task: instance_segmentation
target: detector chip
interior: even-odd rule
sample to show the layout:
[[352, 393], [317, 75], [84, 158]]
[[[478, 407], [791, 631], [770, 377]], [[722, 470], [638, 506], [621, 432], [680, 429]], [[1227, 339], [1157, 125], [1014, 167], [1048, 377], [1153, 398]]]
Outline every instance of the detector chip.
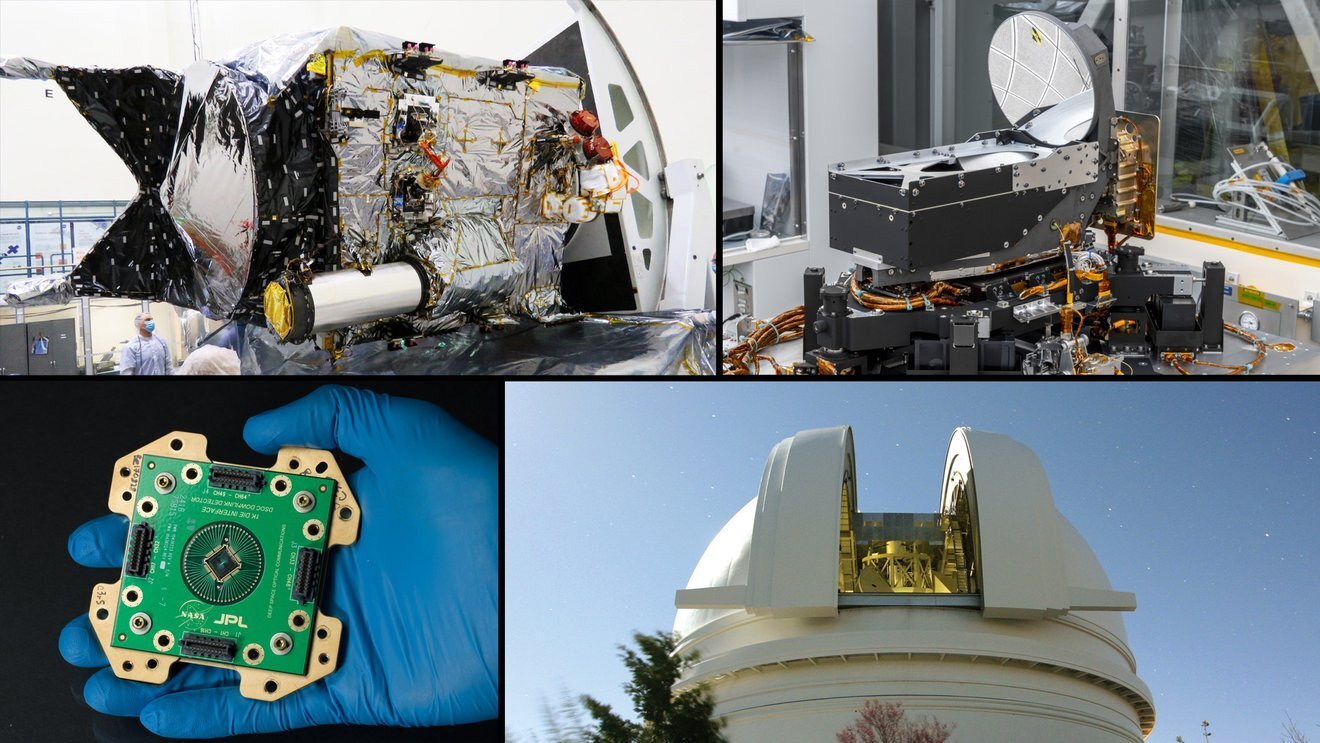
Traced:
[[205, 558], [205, 562], [211, 573], [218, 582], [223, 580], [241, 567], [239, 560], [226, 543], [217, 548]]

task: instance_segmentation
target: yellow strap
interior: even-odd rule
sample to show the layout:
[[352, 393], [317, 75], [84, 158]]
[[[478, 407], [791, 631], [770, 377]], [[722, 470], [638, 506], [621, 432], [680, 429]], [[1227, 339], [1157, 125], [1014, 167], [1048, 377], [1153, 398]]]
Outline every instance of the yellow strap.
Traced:
[[360, 67], [367, 61], [373, 59], [384, 59], [385, 55], [383, 51], [379, 50], [371, 50], [355, 58], [353, 64]]
[[427, 72], [434, 71], [454, 75], [460, 77], [475, 77], [476, 71], [472, 69], [458, 68], [442, 64], [433, 66], [427, 68]]
[[534, 91], [542, 87], [569, 89], [576, 89], [581, 84], [577, 81], [565, 81], [553, 80], [537, 77], [527, 83]]

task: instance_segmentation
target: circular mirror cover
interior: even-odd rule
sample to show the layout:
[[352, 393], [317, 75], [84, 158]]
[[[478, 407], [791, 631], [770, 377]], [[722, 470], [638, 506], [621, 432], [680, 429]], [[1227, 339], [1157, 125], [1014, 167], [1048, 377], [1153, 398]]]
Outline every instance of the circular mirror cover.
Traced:
[[[1043, 13], [1023, 12], [1009, 18], [1000, 25], [991, 39], [988, 62], [991, 85], [1000, 109], [1013, 125], [1017, 126], [1035, 110], [1079, 97], [1082, 92], [1094, 90], [1088, 60], [1062, 21]], [[1094, 105], [1080, 105], [1077, 110], [1085, 110], [1088, 122]]]

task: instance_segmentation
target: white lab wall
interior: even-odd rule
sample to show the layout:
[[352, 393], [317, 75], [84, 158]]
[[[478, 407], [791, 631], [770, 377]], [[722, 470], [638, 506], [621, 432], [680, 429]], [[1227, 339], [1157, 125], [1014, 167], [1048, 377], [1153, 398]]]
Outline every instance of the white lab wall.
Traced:
[[726, 46], [722, 48], [722, 98], [721, 119], [724, 137], [721, 142], [721, 162], [731, 166], [721, 168], [722, 196], [756, 207], [755, 220], [759, 226], [766, 176], [770, 173], [788, 173], [790, 169], [790, 150], [788, 112], [788, 46], [779, 44]]
[[[526, 55], [551, 35], [548, 30], [573, 14], [567, 3], [554, 0], [474, 0], [435, 2], [304, 0], [245, 2], [203, 0], [199, 5], [203, 57], [214, 57], [274, 34], [344, 25], [357, 26], [406, 38], [434, 42], [438, 48], [498, 59]], [[651, 104], [670, 161], [687, 158], [715, 162], [715, 127], [714, 42], [709, 31], [715, 23], [714, 0], [598, 0], [597, 4], [632, 63]], [[193, 60], [188, 4], [182, 0], [131, 1], [73, 0], [62, 2], [7, 0], [0, 4], [0, 56], [29, 56], [55, 63], [82, 66], [120, 67], [148, 64], [181, 71]], [[0, 200], [132, 199], [137, 185], [125, 167], [52, 82], [0, 81]]]
[[804, 58], [806, 95], [808, 233], [810, 241], [807, 266], [825, 266], [827, 282], [852, 265], [848, 254], [829, 248], [828, 211], [828, 167], [830, 163], [876, 156], [878, 149], [879, 116], [878, 59], [878, 4], [869, 0], [839, 0], [828, 4], [829, 12], [812, 12], [823, 3], [809, 5], [803, 28], [817, 40], [807, 45]]
[[[877, 36], [878, 23], [876, 3], [869, 0], [833, 0], [809, 4], [795, 14], [776, 4], [754, 1], [748, 4], [746, 19], [778, 13], [803, 16], [803, 30], [815, 39], [802, 45], [806, 139], [805, 176], [808, 250], [737, 265], [737, 273], [753, 285], [753, 314], [765, 319], [802, 303], [802, 274], [807, 266], [825, 266], [827, 279], [852, 266], [846, 254], [828, 248], [828, 164], [876, 155], [878, 138]], [[725, 51], [723, 124], [728, 135], [721, 145], [739, 170], [721, 167], [723, 194], [757, 206], [758, 219], [766, 172], [787, 171], [788, 152], [783, 140], [787, 127], [785, 51], [777, 45], [735, 47]], [[725, 317], [733, 314], [732, 268], [723, 271], [722, 296]]]
[[[41, 200], [130, 199], [136, 192], [136, 182], [117, 156], [76, 111], [54, 82], [0, 81], [0, 200]], [[0, 2], [0, 56], [23, 56], [72, 65], [126, 67], [141, 64], [172, 66], [174, 57], [170, 48], [172, 4], [142, 1], [134, 2]], [[179, 5], [186, 30], [187, 5]]]
[[735, 280], [748, 282], [753, 287], [751, 315], [759, 318], [768, 319], [788, 309], [802, 304], [803, 271], [806, 264], [806, 255], [802, 252], [763, 258], [724, 269], [722, 292], [724, 314], [722, 320], [735, 313]]
[[795, 17], [803, 14], [805, 0], [723, 0], [723, 20], [736, 21], [743, 21], [751, 19], [778, 17]]

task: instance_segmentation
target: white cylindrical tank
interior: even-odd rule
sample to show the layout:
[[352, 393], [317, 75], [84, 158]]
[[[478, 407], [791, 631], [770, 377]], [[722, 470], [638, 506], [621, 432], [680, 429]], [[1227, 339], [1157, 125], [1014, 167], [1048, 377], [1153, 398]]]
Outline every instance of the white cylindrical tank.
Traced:
[[264, 291], [264, 310], [267, 324], [282, 341], [300, 341], [320, 333], [356, 324], [421, 311], [429, 289], [428, 278], [420, 265], [409, 260], [376, 265], [369, 273], [348, 269], [315, 274], [307, 283], [294, 282], [282, 277], [269, 283]]
[[[735, 515], [711, 542], [679, 599], [674, 629], [680, 636], [678, 652], [700, 654], [678, 685], [708, 684], [731, 743], [759, 741], [827, 741], [856, 720], [867, 700], [902, 703], [909, 719], [932, 718], [954, 726], [952, 741], [1020, 743], [1024, 741], [1140, 742], [1155, 724], [1150, 691], [1138, 677], [1119, 611], [1136, 607], [1133, 595], [1113, 591], [1095, 555], [1072, 525], [1057, 511], [1035, 454], [1007, 437], [961, 429], [954, 433], [945, 470], [945, 501], [954, 487], [964, 487], [971, 510], [978, 591], [965, 594], [860, 593], [839, 591], [840, 484], [845, 509], [856, 501], [851, 430], [842, 427], [801, 433], [778, 444], [767, 463], [760, 494]], [[831, 567], [833, 605], [821, 600], [817, 584]]]

